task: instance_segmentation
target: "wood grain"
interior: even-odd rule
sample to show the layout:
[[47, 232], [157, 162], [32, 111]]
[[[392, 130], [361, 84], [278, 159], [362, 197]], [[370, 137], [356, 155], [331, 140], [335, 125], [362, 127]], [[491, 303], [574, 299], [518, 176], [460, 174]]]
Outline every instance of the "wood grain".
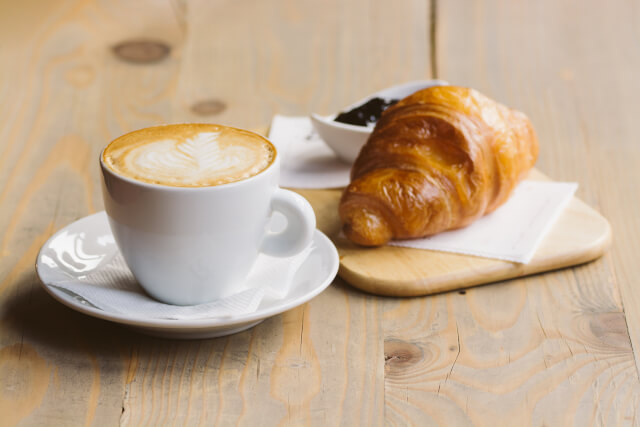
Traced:
[[[404, 363], [388, 359], [386, 375], [387, 418], [392, 424], [421, 423], [428, 420], [438, 424], [509, 425], [632, 425], [635, 421], [640, 392], [623, 315], [611, 299], [610, 288], [592, 296], [584, 291], [569, 271], [554, 274], [555, 279], [524, 279], [498, 285], [469, 289], [464, 294], [448, 293], [419, 303], [400, 301], [386, 304], [387, 342], [413, 349], [417, 356]], [[584, 312], [584, 304], [609, 306], [609, 311]], [[567, 310], [559, 310], [561, 303]]]
[[[147, 424], [226, 425], [535, 424], [637, 424], [640, 401], [630, 339], [618, 287], [622, 294], [635, 347], [640, 336], [640, 301], [634, 286], [639, 226], [632, 207], [640, 204], [635, 187], [639, 152], [632, 136], [638, 89], [637, 6], [621, 2], [610, 8], [596, 2], [483, 2], [365, 1], [174, 1], [27, 0], [0, 2], [0, 115], [0, 350], [0, 423], [8, 425], [132, 425]], [[412, 299], [379, 298], [356, 291], [339, 280], [314, 301], [235, 336], [186, 343], [145, 337], [127, 329], [75, 313], [56, 303], [38, 287], [32, 265], [40, 245], [57, 229], [102, 207], [97, 164], [98, 151], [111, 139], [129, 130], [160, 123], [210, 120], [250, 129], [266, 125], [274, 114], [328, 113], [381, 88], [412, 79], [434, 77], [439, 77], [474, 86], [501, 101], [528, 112], [544, 141], [539, 167], [556, 179], [582, 183], [578, 195], [612, 221], [616, 238], [611, 254], [583, 267], [452, 293]], [[137, 40], [153, 40], [171, 48], [162, 60], [141, 64], [124, 61], [114, 55], [113, 46]], [[322, 221], [319, 226], [330, 235], [337, 225]], [[321, 210], [334, 209], [327, 199]], [[214, 100], [227, 108], [211, 107]]]

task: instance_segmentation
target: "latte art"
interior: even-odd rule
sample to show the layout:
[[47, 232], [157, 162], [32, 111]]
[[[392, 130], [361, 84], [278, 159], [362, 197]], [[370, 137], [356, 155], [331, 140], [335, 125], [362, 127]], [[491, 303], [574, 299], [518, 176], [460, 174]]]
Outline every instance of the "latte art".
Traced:
[[189, 182], [202, 182], [217, 177], [242, 175], [247, 167], [256, 163], [256, 152], [246, 147], [238, 146], [232, 146], [222, 150], [217, 140], [220, 132], [203, 132], [183, 142], [177, 143], [172, 140], [166, 140], [158, 141], [132, 149], [128, 157], [123, 160], [130, 162], [130, 169], [138, 170], [141, 175], [152, 176], [158, 179], [179, 179]]
[[215, 125], [204, 125], [186, 124], [184, 125], [170, 125], [144, 129], [123, 136], [111, 143], [105, 150], [103, 156], [104, 163], [115, 172], [137, 180], [164, 185], [194, 187], [219, 185], [246, 179], [259, 173], [271, 164], [275, 155], [275, 150], [269, 142], [260, 136], [247, 131]]

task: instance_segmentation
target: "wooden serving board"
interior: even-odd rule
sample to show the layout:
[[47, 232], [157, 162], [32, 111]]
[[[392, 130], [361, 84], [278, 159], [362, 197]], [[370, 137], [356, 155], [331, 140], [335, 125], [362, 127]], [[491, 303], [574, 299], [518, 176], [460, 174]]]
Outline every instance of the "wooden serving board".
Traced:
[[[315, 211], [319, 228], [333, 240], [340, 254], [340, 266], [339, 275], [347, 282], [357, 288], [374, 294], [390, 296], [419, 296], [469, 287], [561, 268], [588, 262], [602, 255], [611, 241], [611, 227], [604, 217], [580, 200], [574, 197], [544, 240], [530, 263], [522, 264], [493, 259], [426, 250], [388, 246], [377, 248], [362, 248], [339, 236], [341, 225], [338, 215], [338, 206], [341, 190], [294, 190], [309, 200]], [[533, 170], [528, 179], [550, 180], [537, 170]]]

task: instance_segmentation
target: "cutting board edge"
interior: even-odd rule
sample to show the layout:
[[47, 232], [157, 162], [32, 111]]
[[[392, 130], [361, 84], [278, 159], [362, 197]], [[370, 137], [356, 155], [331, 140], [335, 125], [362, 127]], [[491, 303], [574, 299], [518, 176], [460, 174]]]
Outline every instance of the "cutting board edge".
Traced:
[[[521, 264], [504, 261], [499, 261], [492, 267], [473, 276], [464, 275], [451, 279], [451, 275], [440, 275], [435, 282], [431, 278], [404, 280], [387, 280], [364, 275], [350, 269], [341, 261], [338, 275], [349, 284], [354, 287], [370, 294], [392, 297], [409, 297], [424, 296], [463, 289], [557, 270], [590, 262], [602, 256], [610, 245], [612, 240], [612, 229], [609, 221], [598, 212], [583, 201], [576, 197], [576, 201], [603, 224], [602, 233], [591, 241], [590, 245], [580, 248], [580, 250], [559, 255], [548, 256], [541, 259], [534, 258], [530, 264]], [[470, 274], [476, 269], [469, 269]]]

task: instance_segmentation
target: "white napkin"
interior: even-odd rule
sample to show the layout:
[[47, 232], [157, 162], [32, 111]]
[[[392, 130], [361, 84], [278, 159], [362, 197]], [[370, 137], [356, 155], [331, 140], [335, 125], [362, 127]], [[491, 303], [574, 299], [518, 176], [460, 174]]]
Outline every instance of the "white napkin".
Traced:
[[277, 258], [261, 254], [252, 269], [240, 292], [228, 297], [204, 304], [189, 306], [177, 306], [162, 303], [149, 297], [138, 284], [118, 251], [111, 261], [97, 270], [73, 280], [61, 280], [50, 284], [51, 285], [77, 295], [96, 307], [108, 312], [128, 315], [139, 318], [152, 318], [181, 320], [207, 318], [230, 317], [254, 312], [265, 296], [275, 299], [282, 299], [289, 293], [294, 275], [313, 249], [311, 245], [299, 254], [286, 258]]
[[392, 241], [390, 245], [459, 253], [491, 258], [496, 258], [521, 263], [528, 263], [533, 257], [538, 246], [574, 195], [578, 185], [574, 183], [535, 181], [523, 181], [516, 189], [508, 201], [492, 213], [477, 220], [467, 227], [462, 229], [444, 232], [424, 239]]
[[269, 139], [276, 147], [282, 156], [281, 167], [280, 186], [296, 188], [332, 188], [343, 187], [349, 184], [351, 165], [340, 160], [316, 133], [308, 117], [291, 117], [276, 115], [273, 119], [269, 134]]

